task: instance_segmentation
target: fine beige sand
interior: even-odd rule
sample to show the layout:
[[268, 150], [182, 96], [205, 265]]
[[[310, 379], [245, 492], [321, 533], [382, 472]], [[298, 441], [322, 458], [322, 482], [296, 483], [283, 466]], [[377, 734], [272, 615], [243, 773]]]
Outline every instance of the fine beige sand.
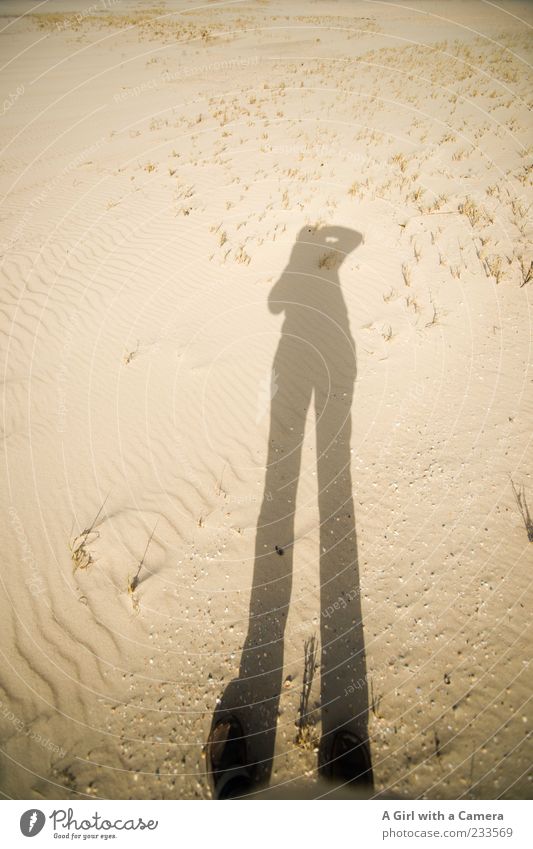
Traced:
[[[210, 798], [204, 749], [214, 713], [236, 686], [251, 613], [260, 617], [268, 596], [278, 610], [255, 630], [266, 647], [249, 661], [258, 678], [272, 660], [280, 699], [271, 703], [277, 727], [270, 783], [276, 793], [322, 794], [316, 771], [321, 728], [342, 721], [346, 705], [363, 727], [367, 718], [376, 792], [403, 798], [521, 798], [531, 796], [531, 639], [533, 511], [531, 262], [531, 6], [528, 2], [289, 0], [156, 3], [106, 0], [33, 3], [5, 0], [0, 9], [2, 79], [1, 164], [2, 509], [0, 730], [2, 795], [18, 798]], [[307, 716], [300, 722], [299, 701], [308, 682]], [[287, 610], [284, 653], [278, 635]]]

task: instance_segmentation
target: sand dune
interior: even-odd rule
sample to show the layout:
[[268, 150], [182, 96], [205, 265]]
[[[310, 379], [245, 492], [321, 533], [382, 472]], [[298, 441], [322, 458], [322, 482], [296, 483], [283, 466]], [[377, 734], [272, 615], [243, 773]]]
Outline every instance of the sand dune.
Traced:
[[[308, 277], [341, 286], [342, 304], [318, 293], [306, 306], [330, 324], [297, 318], [295, 336], [317, 351], [339, 386], [347, 358], [341, 337], [355, 345], [351, 433], [345, 438], [357, 541], [366, 667], [364, 686], [354, 679], [352, 695], [366, 691], [375, 791], [410, 798], [508, 798], [529, 796], [531, 546], [524, 504], [533, 504], [531, 468], [531, 7], [524, 3], [420, 2], [398, 5], [327, 0], [193, 4], [117, 2], [88, 12], [81, 2], [40, 6], [7, 0], [0, 11], [3, 69], [1, 265], [3, 365], [4, 520], [1, 701], [2, 793], [14, 798], [207, 798], [204, 747], [217, 701], [237, 674], [248, 629], [256, 544], [294, 544], [271, 785], [304, 779], [314, 787], [320, 726], [320, 673], [313, 678], [306, 741], [296, 734], [307, 639], [341, 627], [336, 617], [321, 621], [320, 538], [315, 417], [304, 386], [315, 353], [295, 352], [284, 359], [279, 445], [302, 444], [293, 541], [257, 533], [268, 459], [274, 360], [286, 314], [268, 310], [268, 296], [285, 271], [302, 229], [345, 228], [362, 236], [340, 264], [325, 245], [305, 250]], [[328, 397], [340, 416], [342, 400]]]

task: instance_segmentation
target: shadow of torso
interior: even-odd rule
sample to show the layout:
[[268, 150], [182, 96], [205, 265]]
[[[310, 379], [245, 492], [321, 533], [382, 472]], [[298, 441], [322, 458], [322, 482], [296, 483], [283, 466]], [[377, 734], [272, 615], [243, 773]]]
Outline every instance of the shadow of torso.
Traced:
[[[355, 344], [351, 334], [347, 308], [339, 280], [339, 268], [345, 255], [322, 240], [315, 241], [298, 242], [293, 250], [289, 263], [270, 293], [268, 302], [270, 310], [275, 313], [283, 311], [285, 316], [276, 361], [288, 361], [293, 372], [293, 381], [305, 383], [311, 381], [316, 392], [325, 393], [332, 383], [354, 384], [356, 368]], [[289, 355], [288, 347], [292, 349], [293, 355]]]

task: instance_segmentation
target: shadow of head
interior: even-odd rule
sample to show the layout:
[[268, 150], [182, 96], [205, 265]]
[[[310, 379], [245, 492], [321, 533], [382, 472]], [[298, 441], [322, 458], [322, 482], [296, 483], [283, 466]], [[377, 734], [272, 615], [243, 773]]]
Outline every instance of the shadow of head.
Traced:
[[[328, 262], [323, 258], [334, 257], [335, 261], [331, 264], [335, 270], [339, 268], [345, 258], [363, 242], [363, 237], [361, 233], [346, 227], [332, 225], [323, 227], [307, 225], [301, 229], [297, 236], [290, 260], [291, 264], [306, 257], [328, 271]], [[321, 266], [321, 257], [323, 262]]]
[[[294, 317], [297, 311], [301, 312], [301, 307], [306, 304], [315, 308], [317, 314], [328, 315], [341, 322], [339, 312], [343, 307], [343, 299], [340, 291], [339, 268], [352, 251], [364, 241], [361, 233], [342, 226], [316, 226], [306, 225], [299, 232], [292, 249], [289, 261], [281, 276], [272, 289], [269, 296], [269, 308], [274, 314], [284, 311]], [[306, 318], [311, 319], [308, 312]]]

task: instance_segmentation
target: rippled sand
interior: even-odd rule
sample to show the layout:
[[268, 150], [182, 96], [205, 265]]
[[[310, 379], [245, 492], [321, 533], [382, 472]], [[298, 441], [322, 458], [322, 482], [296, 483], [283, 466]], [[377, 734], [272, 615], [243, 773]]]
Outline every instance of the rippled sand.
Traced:
[[[0, 10], [3, 81], [0, 239], [2, 256], [3, 510], [0, 711], [2, 793], [18, 798], [208, 798], [203, 749], [217, 702], [240, 668], [259, 539], [275, 565], [291, 563], [292, 595], [287, 618], [271, 785], [297, 779], [314, 788], [321, 719], [320, 669], [313, 677], [304, 732], [297, 727], [307, 641], [315, 635], [323, 652], [343, 634], [342, 599], [321, 586], [319, 559], [335, 569], [338, 540], [358, 540], [360, 618], [353, 626], [365, 643], [366, 669], [333, 682], [353, 704], [366, 702], [376, 792], [411, 798], [509, 798], [530, 796], [530, 624], [533, 527], [525, 505], [533, 505], [531, 355], [531, 5], [421, 2], [402, 5], [355, 2], [252, 2], [233, 5], [117, 2], [90, 12], [80, 1], [71, 13], [51, 3], [23, 16], [31, 4], [6, 0]], [[339, 267], [326, 248], [307, 253], [306, 275], [340, 286], [342, 300], [305, 302], [337, 323], [295, 325], [305, 348], [282, 354], [281, 374], [272, 371], [284, 315], [267, 308], [271, 289], [290, 269], [291, 251], [304, 228], [343, 227], [362, 236]], [[342, 488], [350, 479], [354, 514], [345, 533], [331, 524], [329, 547], [319, 509], [315, 415], [306, 387], [351, 428], [342, 432]], [[271, 404], [278, 414], [276, 451], [302, 445], [292, 539], [282, 539], [274, 521], [258, 535], [267, 463]], [[321, 389], [306, 383], [315, 356], [322, 356]], [[354, 381], [343, 345], [355, 346]], [[343, 594], [356, 579], [341, 567]], [[277, 561], [273, 545], [290, 546]]]

